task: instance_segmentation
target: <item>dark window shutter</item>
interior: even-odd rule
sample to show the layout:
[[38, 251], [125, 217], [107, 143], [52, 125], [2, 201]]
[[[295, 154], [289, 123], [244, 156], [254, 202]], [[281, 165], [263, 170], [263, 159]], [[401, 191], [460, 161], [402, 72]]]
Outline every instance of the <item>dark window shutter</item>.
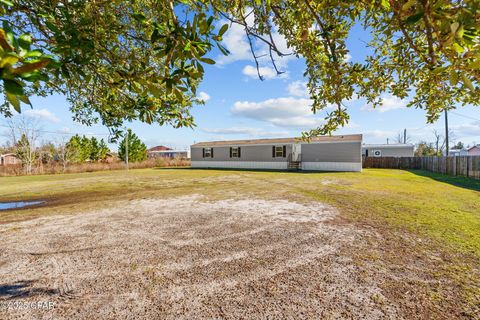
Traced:
[[275, 158], [275, 146], [273, 146], [272, 149], [272, 157]]
[[211, 158], [215, 157], [214, 156], [214, 153], [213, 152], [214, 148], [212, 146], [211, 151]]
[[283, 145], [283, 157], [286, 157], [286, 145]]
[[202, 148], [202, 157], [205, 158], [205, 148]]
[[238, 147], [238, 158], [242, 157], [241, 156], [241, 147]]
[[230, 158], [232, 158], [232, 147], [230, 147]]

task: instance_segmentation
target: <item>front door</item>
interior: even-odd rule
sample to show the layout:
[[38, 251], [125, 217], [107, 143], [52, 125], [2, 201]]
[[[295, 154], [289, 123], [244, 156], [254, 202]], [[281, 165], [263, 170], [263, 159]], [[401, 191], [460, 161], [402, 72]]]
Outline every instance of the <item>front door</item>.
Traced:
[[299, 143], [294, 143], [292, 146], [292, 161], [300, 161], [301, 148], [301, 144]]

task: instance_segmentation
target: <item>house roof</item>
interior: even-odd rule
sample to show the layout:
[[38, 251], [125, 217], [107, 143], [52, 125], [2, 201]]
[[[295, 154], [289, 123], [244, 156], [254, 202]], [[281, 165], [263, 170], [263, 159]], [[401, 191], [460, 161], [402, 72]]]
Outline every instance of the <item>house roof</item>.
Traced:
[[[217, 141], [205, 142], [200, 142], [192, 145], [192, 147], [215, 146], [245, 145], [273, 144], [288, 144], [297, 142], [301, 141], [301, 138], [292, 137], [290, 138], [282, 138], [262, 139], [240, 140]], [[355, 142], [357, 141], [362, 142], [362, 134], [353, 134], [351, 135], [323, 136], [315, 137], [310, 139], [310, 142], [329, 142], [348, 141]]]
[[364, 148], [412, 148], [415, 146], [412, 144], [365, 144], [361, 146]]
[[185, 153], [188, 151], [184, 150], [173, 150], [172, 149], [168, 150], [154, 151], [152, 152], [159, 153]]
[[154, 147], [153, 147], [147, 150], [147, 152], [152, 152], [161, 151], [172, 150], [171, 148], [164, 146], [156, 146]]
[[8, 153], [4, 154], [0, 154], [0, 157], [10, 156], [17, 157], [15, 153]]
[[475, 145], [473, 146], [467, 150], [469, 151], [475, 148], [479, 148], [480, 150], [480, 145]]

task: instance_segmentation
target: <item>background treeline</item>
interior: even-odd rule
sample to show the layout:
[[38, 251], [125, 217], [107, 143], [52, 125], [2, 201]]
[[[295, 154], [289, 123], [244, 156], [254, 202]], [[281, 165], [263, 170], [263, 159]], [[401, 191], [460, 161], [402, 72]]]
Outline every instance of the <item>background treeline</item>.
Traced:
[[0, 150], [0, 155], [11, 154], [15, 158], [16, 164], [0, 165], [0, 176], [28, 174], [44, 174], [124, 169], [127, 151], [128, 150], [129, 168], [144, 168], [158, 166], [180, 166], [189, 165], [188, 161], [180, 159], [147, 159], [147, 146], [129, 129], [118, 145], [118, 153], [111, 151], [103, 138], [90, 137], [76, 134], [68, 138], [64, 135], [55, 141], [42, 140], [42, 131], [34, 120], [24, 118], [20, 118], [15, 121], [9, 122], [8, 142]]
[[103, 139], [98, 140], [97, 138], [76, 135], [71, 137], [65, 147], [69, 162], [74, 163], [96, 161], [100, 161], [105, 160], [110, 151], [107, 145]]

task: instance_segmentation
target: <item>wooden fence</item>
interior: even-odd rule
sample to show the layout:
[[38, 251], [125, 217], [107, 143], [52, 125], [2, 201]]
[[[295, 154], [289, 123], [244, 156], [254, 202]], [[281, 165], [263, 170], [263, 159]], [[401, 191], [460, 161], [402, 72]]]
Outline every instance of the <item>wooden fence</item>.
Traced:
[[430, 157], [363, 157], [363, 168], [380, 168], [403, 169], [418, 169], [445, 174], [455, 176], [462, 176], [480, 179], [480, 156], [457, 156], [455, 157], [434, 156]]

